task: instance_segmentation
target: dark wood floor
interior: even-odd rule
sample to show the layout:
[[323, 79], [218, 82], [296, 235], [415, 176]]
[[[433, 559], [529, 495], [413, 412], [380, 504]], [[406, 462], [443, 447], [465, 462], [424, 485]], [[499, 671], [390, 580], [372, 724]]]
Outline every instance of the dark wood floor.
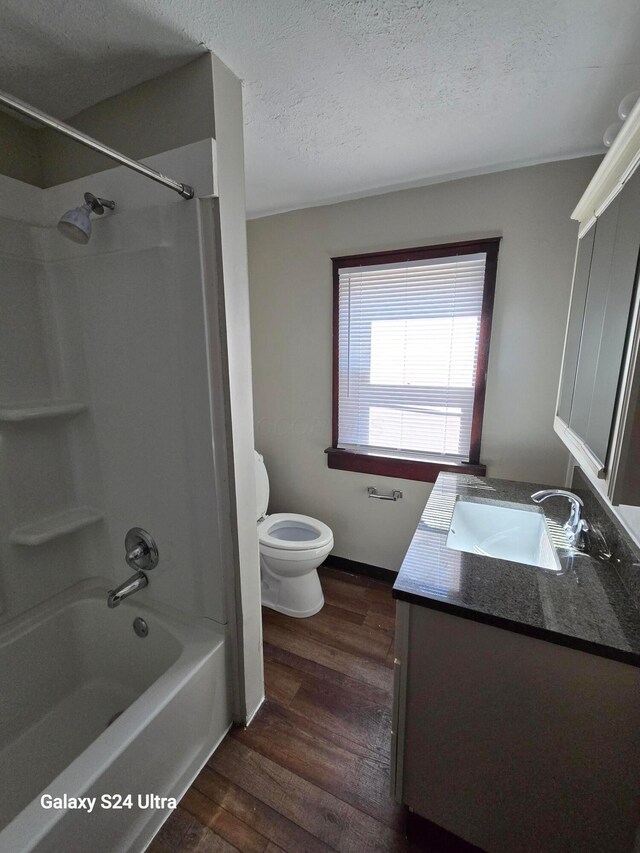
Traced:
[[263, 610], [266, 701], [249, 728], [231, 730], [150, 847], [151, 853], [211, 853], [215, 851], [242, 851], [248, 853], [318, 853], [331, 850], [347, 853], [405, 851], [415, 849], [401, 835], [401, 811], [389, 795], [389, 762], [394, 622], [395, 609], [389, 585], [323, 567], [321, 573], [326, 603], [320, 614], [299, 621], [268, 610]]

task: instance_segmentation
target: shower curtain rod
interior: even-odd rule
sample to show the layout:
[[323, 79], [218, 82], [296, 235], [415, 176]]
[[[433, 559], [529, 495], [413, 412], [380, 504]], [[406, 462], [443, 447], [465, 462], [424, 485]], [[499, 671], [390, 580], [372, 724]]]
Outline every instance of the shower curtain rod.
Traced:
[[192, 187], [174, 180], [143, 164], [122, 154], [59, 120], [0, 90], [0, 104], [8, 107], [18, 113], [59, 132], [85, 146], [177, 192], [185, 199], [192, 199], [195, 194]]

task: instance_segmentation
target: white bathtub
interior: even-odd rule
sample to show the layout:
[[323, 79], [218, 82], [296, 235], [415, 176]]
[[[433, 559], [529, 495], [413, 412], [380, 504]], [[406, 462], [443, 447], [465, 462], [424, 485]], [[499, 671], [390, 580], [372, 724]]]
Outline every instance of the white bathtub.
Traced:
[[[142, 592], [111, 611], [106, 605], [106, 588], [83, 584], [67, 595], [39, 608], [0, 634], [0, 852], [7, 853], [30, 851], [64, 853], [118, 853], [143, 851], [170, 811], [169, 803], [163, 808], [139, 808], [137, 795], [179, 798], [231, 725], [223, 629], [189, 622], [147, 606]], [[85, 809], [44, 809], [41, 798], [45, 793], [54, 797], [96, 797], [91, 814]], [[132, 794], [132, 808], [102, 809], [102, 795]], [[133, 619], [139, 616], [148, 622], [148, 636], [141, 638], [133, 630]]]

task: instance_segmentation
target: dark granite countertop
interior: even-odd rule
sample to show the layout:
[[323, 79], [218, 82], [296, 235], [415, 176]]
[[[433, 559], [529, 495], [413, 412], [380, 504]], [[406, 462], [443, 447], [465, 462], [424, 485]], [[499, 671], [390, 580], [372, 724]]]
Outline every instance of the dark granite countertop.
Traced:
[[568, 517], [569, 504], [560, 498], [547, 500], [541, 505], [560, 560], [561, 572], [447, 548], [446, 543], [455, 502], [459, 495], [481, 501], [499, 501], [536, 508], [529, 496], [544, 485], [483, 478], [461, 474], [440, 473], [428, 500], [394, 586], [394, 598], [440, 610], [634, 665], [640, 667], [640, 611], [630, 578], [640, 578], [640, 556], [626, 535], [621, 547], [619, 543], [621, 532], [596, 500], [586, 501], [586, 517], [595, 529], [604, 533], [608, 543], [614, 539], [613, 556], [608, 560], [577, 551], [568, 545], [561, 526]]

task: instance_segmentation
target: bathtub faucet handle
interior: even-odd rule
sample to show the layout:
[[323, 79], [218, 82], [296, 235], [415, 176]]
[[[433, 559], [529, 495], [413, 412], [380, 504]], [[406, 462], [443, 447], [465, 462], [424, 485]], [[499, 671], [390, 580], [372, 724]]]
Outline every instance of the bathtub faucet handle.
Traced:
[[138, 546], [127, 553], [126, 558], [127, 563], [130, 564], [134, 561], [146, 555], [147, 549], [143, 546]]
[[149, 571], [153, 569], [157, 566], [159, 559], [159, 554], [157, 546], [152, 536], [142, 528], [134, 527], [127, 532], [125, 539], [126, 562], [133, 569], [137, 571]]
[[149, 533], [142, 528], [134, 527], [127, 532], [125, 539], [126, 562], [135, 571], [135, 575], [114, 589], [108, 592], [108, 608], [115, 608], [126, 598], [145, 588], [148, 584], [148, 580], [144, 572], [152, 570], [158, 564], [159, 556], [157, 545]]

